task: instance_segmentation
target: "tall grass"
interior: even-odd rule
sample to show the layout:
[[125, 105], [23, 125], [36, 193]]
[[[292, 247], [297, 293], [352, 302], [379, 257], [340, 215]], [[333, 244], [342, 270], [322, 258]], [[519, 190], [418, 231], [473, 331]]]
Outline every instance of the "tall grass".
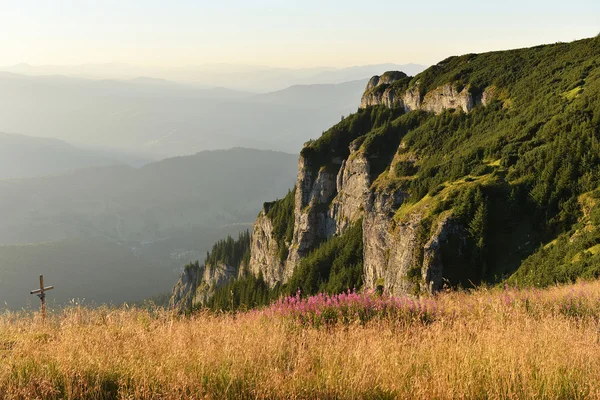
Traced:
[[453, 399], [458, 398], [551, 398], [574, 399], [600, 397], [600, 342], [598, 319], [600, 312], [600, 281], [541, 290], [481, 290], [471, 293], [447, 293], [419, 300], [393, 298], [351, 293], [333, 297], [319, 296], [311, 299], [289, 298], [264, 310], [233, 315], [201, 313], [185, 318], [161, 309], [154, 310], [71, 307], [55, 313], [44, 323], [34, 314], [4, 312], [0, 317], [0, 399], [45, 399], [306, 398], [334, 399], [379, 398]]

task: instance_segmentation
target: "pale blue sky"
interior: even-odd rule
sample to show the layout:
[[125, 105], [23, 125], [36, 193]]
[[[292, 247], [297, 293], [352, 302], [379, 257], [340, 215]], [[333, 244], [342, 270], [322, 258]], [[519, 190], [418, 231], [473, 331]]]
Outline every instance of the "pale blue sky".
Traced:
[[291, 67], [330, 66], [338, 67], [386, 62], [431, 64], [450, 55], [527, 46], [593, 36], [600, 33], [600, 0], [542, 1], [481, 1], [465, 0], [389, 1], [347, 0], [343, 1], [225, 0], [215, 1], [161, 0], [0, 0], [0, 66], [23, 62], [38, 65], [119, 62], [150, 66], [178, 66], [220, 62]]

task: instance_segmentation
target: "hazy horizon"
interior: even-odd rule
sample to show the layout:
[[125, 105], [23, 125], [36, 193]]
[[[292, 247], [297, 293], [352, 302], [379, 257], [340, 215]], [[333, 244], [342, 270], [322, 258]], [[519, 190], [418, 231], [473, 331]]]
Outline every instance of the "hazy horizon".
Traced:
[[3, 3], [3, 12], [0, 18], [4, 34], [0, 41], [3, 51], [0, 55], [0, 65], [8, 66], [23, 63], [34, 65], [67, 65], [121, 63], [154, 68], [177, 68], [208, 64], [264, 65], [276, 68], [300, 68], [320, 66], [340, 68], [358, 65], [389, 63], [430, 65], [451, 55], [523, 47], [594, 36], [598, 33], [600, 25], [600, 3], [589, 0], [567, 2], [515, 1], [491, 4], [470, 0], [459, 5], [435, 0], [424, 3], [401, 3], [386, 0], [372, 3], [350, 0], [340, 7], [339, 3], [313, 0], [291, 4], [274, 0], [248, 1], [232, 0], [216, 3], [201, 1], [166, 2], [157, 0], [105, 1], [100, 3], [89, 0], [59, 0], [47, 3], [31, 0], [9, 0]]
[[389, 63], [357, 65], [345, 68], [325, 67], [303, 68], [282, 68], [259, 65], [227, 64], [205, 64], [192, 66], [159, 68], [122, 63], [102, 63], [63, 65], [34, 65], [26, 63], [0, 66], [0, 76], [4, 73], [34, 77], [66, 77], [99, 80], [136, 80], [159, 84], [163, 81], [191, 86], [197, 89], [223, 88], [251, 93], [265, 93], [283, 90], [292, 86], [305, 85], [345, 83], [369, 78], [375, 74], [380, 74], [388, 70], [401, 69], [409, 75], [415, 75], [429, 66], [414, 63], [402, 64]]

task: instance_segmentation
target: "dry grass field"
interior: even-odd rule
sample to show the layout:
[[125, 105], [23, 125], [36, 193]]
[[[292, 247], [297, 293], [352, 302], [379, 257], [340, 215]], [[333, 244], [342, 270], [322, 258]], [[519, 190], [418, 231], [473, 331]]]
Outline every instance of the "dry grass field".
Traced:
[[264, 310], [230, 315], [217, 315], [206, 312], [185, 317], [163, 310], [88, 308], [75, 306], [53, 312], [44, 324], [36, 314], [4, 312], [0, 317], [0, 399], [174, 399], [178, 398], [351, 399], [389, 398], [440, 399], [528, 399], [567, 399], [600, 398], [600, 281], [541, 290], [483, 289], [470, 293], [447, 293], [419, 300], [381, 298], [355, 294], [332, 298], [321, 297], [305, 300], [293, 298]]

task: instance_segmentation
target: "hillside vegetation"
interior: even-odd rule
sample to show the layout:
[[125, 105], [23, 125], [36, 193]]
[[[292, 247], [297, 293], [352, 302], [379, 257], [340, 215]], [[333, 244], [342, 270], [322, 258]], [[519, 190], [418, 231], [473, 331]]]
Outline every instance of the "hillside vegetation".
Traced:
[[[243, 270], [241, 276], [218, 288], [213, 296], [205, 306], [214, 311], [246, 309], [267, 305], [280, 298], [301, 293], [306, 296], [322, 293], [335, 294], [350, 289], [362, 288], [362, 225], [358, 223], [343, 234], [325, 242], [303, 259], [295, 269], [289, 281], [282, 285], [278, 284], [272, 288], [267, 285], [262, 275], [255, 276]], [[224, 262], [226, 258], [231, 256], [224, 256], [221, 250], [223, 244], [230, 242], [231, 254], [238, 255], [242, 254], [249, 259], [250, 244], [245, 235], [240, 235], [239, 239], [233, 243], [231, 237], [224, 241], [219, 242], [207, 256], [207, 263]], [[285, 204], [287, 199], [283, 199], [281, 204]], [[233, 262], [227, 265], [238, 266]], [[201, 309], [205, 305], [200, 305], [196, 308]]]
[[95, 310], [74, 306], [52, 315], [44, 325], [38, 315], [8, 313], [0, 314], [0, 397], [4, 399], [36, 398], [53, 399], [145, 399], [198, 398], [221, 399], [265, 398], [274, 399], [304, 398], [335, 399], [379, 398], [449, 399], [462, 398], [524, 399], [529, 398], [577, 399], [599, 397], [600, 389], [597, 372], [600, 368], [600, 349], [597, 316], [600, 311], [600, 282], [540, 290], [497, 289], [447, 293], [419, 300], [352, 294], [330, 297], [321, 296], [300, 300], [294, 297], [264, 310], [233, 314], [198, 313], [188, 318], [164, 311], [104, 307]]
[[[417, 221], [415, 243], [411, 243], [410, 265], [392, 265], [387, 268], [407, 268], [402, 278], [416, 295], [428, 291], [423, 284], [425, 248], [444, 219], [452, 221], [456, 231], [440, 243], [437, 252], [443, 266], [443, 285], [456, 288], [501, 284], [544, 287], [552, 284], [573, 282], [579, 278], [593, 279], [600, 276], [600, 71], [600, 37], [568, 43], [559, 43], [515, 50], [450, 57], [412, 78], [392, 71], [381, 76], [387, 81], [396, 77], [400, 80], [370, 88], [367, 92], [395, 87], [399, 92], [419, 93], [422, 99], [439, 88], [453, 86], [457, 92], [470, 94], [473, 104], [468, 110], [448, 108], [437, 113], [378, 105], [359, 109], [328, 130], [317, 140], [308, 142], [301, 151], [305, 177], [317, 176], [326, 170], [334, 178], [342, 168], [341, 161], [363, 156], [368, 165], [370, 199], [392, 195], [402, 199], [389, 217], [388, 233]], [[362, 223], [357, 221], [341, 233], [323, 239], [321, 231], [328, 229], [323, 221], [335, 206], [332, 200], [314, 205], [319, 208], [312, 217], [306, 207], [302, 212], [317, 239], [294, 267], [291, 278], [269, 289], [262, 276], [243, 275], [217, 290], [209, 306], [214, 309], [255, 307], [300, 290], [305, 296], [320, 292], [337, 293], [349, 289], [362, 289], [365, 279]], [[265, 205], [266, 215], [271, 221], [279, 258], [283, 264], [294, 247], [296, 192], [291, 190], [285, 198]], [[378, 263], [386, 262], [393, 249], [387, 248]], [[384, 287], [385, 281], [379, 277], [370, 287]], [[313, 185], [308, 179], [299, 185]]]
[[[423, 95], [447, 83], [466, 90], [479, 102], [485, 90], [489, 98], [485, 106], [479, 103], [467, 114], [461, 109], [448, 109], [438, 114], [377, 106], [362, 109], [344, 119], [302, 150], [302, 154], [315, 171], [328, 166], [337, 158], [348, 158], [350, 142], [369, 160], [373, 192], [404, 192], [407, 198], [392, 218], [400, 225], [416, 211], [424, 212], [421, 227], [426, 239], [441, 216], [450, 214], [468, 230], [465, 251], [459, 256], [452, 254], [452, 244], [444, 251], [444, 279], [453, 286], [500, 282], [509, 277], [513, 284], [545, 286], [557, 282], [570, 282], [579, 277], [599, 277], [599, 250], [597, 192], [600, 182], [600, 37], [568, 43], [559, 43], [524, 49], [450, 57], [412, 78], [405, 78], [393, 83], [404, 90], [413, 88]], [[415, 266], [414, 277], [420, 277], [420, 266]]]

